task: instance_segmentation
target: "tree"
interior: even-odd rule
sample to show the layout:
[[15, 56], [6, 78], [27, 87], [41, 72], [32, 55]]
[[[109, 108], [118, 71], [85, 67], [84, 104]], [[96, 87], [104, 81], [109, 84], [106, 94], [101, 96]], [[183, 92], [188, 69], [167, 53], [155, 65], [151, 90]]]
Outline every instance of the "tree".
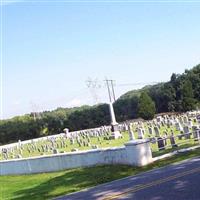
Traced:
[[192, 97], [194, 97], [192, 85], [191, 81], [187, 80], [186, 80], [183, 85], [182, 88], [182, 101], [183, 111], [187, 111], [195, 109], [196, 105], [196, 102], [194, 98]]
[[151, 98], [146, 92], [142, 92], [140, 97], [139, 99], [138, 112], [138, 116], [146, 120], [153, 119], [154, 116], [156, 111], [155, 104], [153, 100]]
[[155, 102], [156, 110], [158, 113], [163, 112], [175, 111], [174, 110], [175, 108], [174, 103], [176, 96], [176, 92], [171, 83], [170, 82], [166, 82], [166, 83], [159, 84], [152, 86], [149, 90], [149, 94], [153, 101]]
[[114, 104], [114, 108], [116, 116], [116, 118], [118, 122], [127, 120], [131, 119], [136, 118], [136, 114], [138, 105], [138, 100], [139, 100], [138, 96], [133, 96], [131, 97], [129, 96], [125, 98], [119, 98]]

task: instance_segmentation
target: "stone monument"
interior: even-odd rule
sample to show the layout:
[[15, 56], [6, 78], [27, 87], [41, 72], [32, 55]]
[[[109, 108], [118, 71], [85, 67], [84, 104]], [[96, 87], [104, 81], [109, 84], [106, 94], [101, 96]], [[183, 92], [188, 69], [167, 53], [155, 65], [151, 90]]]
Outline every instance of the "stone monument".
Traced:
[[115, 115], [112, 103], [110, 101], [109, 106], [110, 113], [111, 119], [111, 133], [112, 131], [111, 135], [111, 139], [117, 139], [122, 137], [122, 136], [119, 130], [119, 125], [116, 121]]

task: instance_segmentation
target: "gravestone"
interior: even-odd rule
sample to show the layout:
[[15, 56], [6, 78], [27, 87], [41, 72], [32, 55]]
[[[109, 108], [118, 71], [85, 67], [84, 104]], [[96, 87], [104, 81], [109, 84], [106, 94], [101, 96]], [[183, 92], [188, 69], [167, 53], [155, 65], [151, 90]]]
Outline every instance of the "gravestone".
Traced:
[[[129, 125], [125, 124], [124, 126], [124, 130], [127, 131], [128, 131], [128, 127]], [[130, 126], [132, 126], [131, 122], [130, 125]]]
[[45, 152], [45, 148], [43, 145], [41, 147], [42, 149], [43, 154]]
[[183, 128], [185, 136], [185, 139], [190, 139], [190, 134], [189, 127], [188, 126], [184, 126]]
[[72, 151], [70, 152], [75, 152], [80, 151], [76, 148], [74, 148], [70, 150]]
[[192, 120], [190, 120], [188, 121], [188, 125], [191, 129], [193, 125], [193, 124]]
[[132, 130], [131, 124], [128, 125], [128, 126], [129, 140], [134, 140], [135, 139], [134, 134]]
[[179, 120], [180, 124], [183, 124], [184, 122], [183, 117], [180, 117]]
[[162, 121], [162, 117], [160, 116], [156, 118], [156, 120], [158, 123]]
[[165, 125], [164, 121], [161, 121], [161, 122], [162, 127], [166, 126]]
[[200, 129], [199, 128], [196, 130], [197, 134], [197, 139], [200, 140]]
[[21, 144], [21, 140], [18, 140], [18, 146], [17, 147], [18, 149], [21, 148], [22, 142]]
[[158, 127], [156, 125], [154, 128], [155, 135], [156, 137], [160, 137], [160, 132]]
[[200, 124], [200, 115], [197, 115], [196, 118], [198, 123]]
[[192, 126], [192, 130], [193, 138], [196, 139], [197, 137], [197, 132], [196, 129], [197, 131], [199, 127], [197, 126]]
[[153, 128], [152, 127], [148, 127], [149, 134], [152, 135], [153, 135]]
[[167, 128], [170, 128], [170, 123], [167, 123]]
[[85, 145], [89, 147], [92, 145], [89, 143], [89, 142]]
[[22, 158], [22, 155], [18, 154], [14, 157], [17, 159]]
[[92, 149], [98, 149], [98, 145], [92, 145]]
[[58, 150], [57, 149], [53, 149], [53, 154], [58, 154]]
[[31, 152], [31, 150], [29, 146], [27, 148], [28, 153], [30, 154]]
[[70, 138], [70, 144], [73, 145], [74, 143], [74, 139], [72, 138]]
[[144, 139], [144, 137], [142, 128], [138, 128], [138, 139]]
[[167, 146], [167, 142], [168, 134], [165, 130], [164, 132], [163, 138], [164, 142], [164, 145]]
[[183, 117], [183, 121], [186, 125], [188, 122], [188, 117], [186, 116]]
[[175, 141], [173, 132], [170, 137], [170, 141], [172, 148], [177, 147], [178, 147], [178, 146]]
[[183, 131], [183, 127], [182, 126], [179, 122], [175, 124], [176, 128], [176, 130], [181, 131]]
[[5, 148], [3, 148], [2, 151], [3, 159], [6, 160], [8, 159], [8, 150]]
[[199, 128], [195, 128], [197, 129], [193, 132], [193, 136], [196, 141], [198, 141], [200, 138], [200, 129]]
[[181, 132], [181, 133], [177, 135], [178, 139], [178, 140], [182, 140], [183, 138], [183, 132]]
[[162, 150], [166, 149], [165, 148], [164, 142], [162, 137], [158, 137], [157, 140], [158, 147], [159, 151]]

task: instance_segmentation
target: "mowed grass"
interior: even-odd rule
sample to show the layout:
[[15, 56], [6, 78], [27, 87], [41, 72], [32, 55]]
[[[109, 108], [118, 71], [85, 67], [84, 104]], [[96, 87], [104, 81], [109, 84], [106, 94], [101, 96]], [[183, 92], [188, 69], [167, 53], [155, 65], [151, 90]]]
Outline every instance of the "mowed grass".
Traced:
[[200, 149], [197, 149], [186, 153], [182, 153], [167, 159], [161, 160], [147, 166], [143, 167], [134, 167], [123, 165], [115, 165], [99, 166], [87, 168], [82, 168], [67, 170], [59, 172], [38, 174], [29, 175], [7, 176], [0, 176], [0, 199], [3, 200], [13, 199], [18, 200], [34, 200], [51, 199], [55, 197], [78, 191], [83, 189], [101, 184], [132, 175], [133, 175], [156, 168], [160, 167], [186, 159], [198, 156], [200, 155]]

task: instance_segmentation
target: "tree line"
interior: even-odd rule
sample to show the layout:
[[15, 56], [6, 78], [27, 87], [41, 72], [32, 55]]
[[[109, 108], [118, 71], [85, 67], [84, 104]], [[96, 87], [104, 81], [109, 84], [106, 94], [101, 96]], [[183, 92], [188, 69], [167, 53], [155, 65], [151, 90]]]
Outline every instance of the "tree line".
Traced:
[[[185, 70], [184, 74], [172, 74], [169, 82], [161, 83], [151, 86], [146, 86], [142, 89], [130, 91], [123, 95], [114, 103], [114, 107], [116, 118], [118, 122], [124, 121], [141, 117], [146, 120], [154, 118], [155, 113], [170, 112], [183, 112], [195, 109], [200, 106], [200, 64], [189, 70]], [[108, 104], [100, 104], [93, 106], [84, 106], [72, 108], [58, 108], [53, 111], [42, 111], [38, 117], [33, 113], [15, 117], [14, 118], [0, 121], [0, 144], [10, 143], [19, 140], [23, 140], [35, 138], [43, 136], [55, 134], [63, 132], [63, 129], [67, 127], [72, 131], [97, 127], [110, 124], [110, 118]]]

